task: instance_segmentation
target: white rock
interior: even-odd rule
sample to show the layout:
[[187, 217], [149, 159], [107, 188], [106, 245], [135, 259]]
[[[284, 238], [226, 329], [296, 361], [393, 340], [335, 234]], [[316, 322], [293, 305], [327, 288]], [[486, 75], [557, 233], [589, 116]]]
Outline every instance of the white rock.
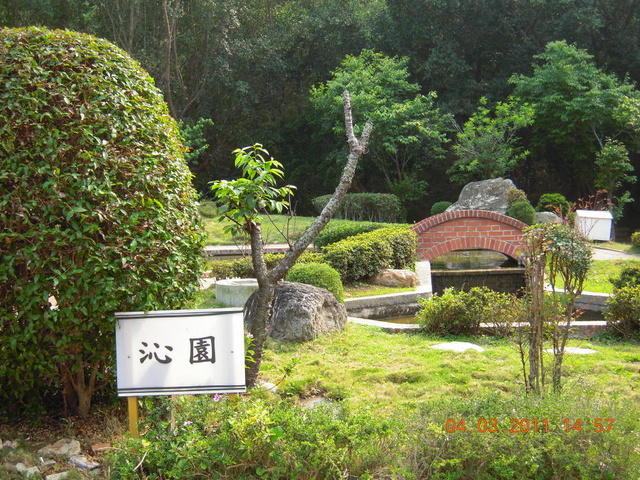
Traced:
[[471, 349], [480, 352], [484, 352], [485, 349], [477, 345], [467, 342], [459, 342], [456, 341], [434, 345], [430, 348], [461, 352]]

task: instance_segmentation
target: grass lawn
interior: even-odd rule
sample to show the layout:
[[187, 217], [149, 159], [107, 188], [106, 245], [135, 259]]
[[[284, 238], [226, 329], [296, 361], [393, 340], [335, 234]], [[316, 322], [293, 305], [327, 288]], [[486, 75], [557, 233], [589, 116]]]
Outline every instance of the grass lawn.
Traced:
[[[298, 239], [307, 227], [314, 221], [315, 217], [303, 217], [301, 216], [289, 217], [285, 215], [273, 215], [265, 218], [262, 224], [263, 236], [265, 243], [286, 243], [289, 241], [293, 242]], [[214, 218], [203, 218], [203, 220], [207, 234], [206, 245], [233, 245], [237, 243], [248, 243], [248, 238], [240, 238], [234, 237], [224, 231], [224, 229], [227, 223], [220, 222]], [[360, 223], [347, 220], [335, 219], [330, 221], [330, 225], [337, 225], [347, 223]]]
[[[356, 408], [369, 408], [383, 414], [400, 409], [415, 409], [425, 402], [449, 396], [469, 399], [485, 395], [518, 396], [523, 394], [523, 381], [519, 354], [513, 341], [489, 337], [445, 339], [417, 334], [388, 334], [377, 328], [349, 323], [343, 332], [332, 334], [304, 344], [288, 344], [268, 342], [261, 377], [267, 381], [279, 384], [279, 388], [286, 394], [304, 397], [319, 394], [344, 401]], [[566, 355], [564, 365], [565, 389], [572, 391], [592, 390], [611, 397], [625, 398], [629, 405], [640, 406], [640, 346], [636, 343], [612, 343], [594, 340], [570, 340], [570, 346], [594, 349], [598, 353], [590, 355]], [[450, 340], [469, 341], [486, 348], [484, 352], [468, 351], [461, 353], [434, 349], [430, 346]], [[285, 378], [283, 372], [291, 367], [291, 374]], [[547, 361], [549, 366], [554, 358], [549, 353]]]
[[588, 292], [613, 293], [613, 286], [609, 280], [612, 277], [617, 277], [625, 266], [629, 266], [640, 263], [640, 260], [599, 260], [593, 262], [584, 284], [583, 291]]

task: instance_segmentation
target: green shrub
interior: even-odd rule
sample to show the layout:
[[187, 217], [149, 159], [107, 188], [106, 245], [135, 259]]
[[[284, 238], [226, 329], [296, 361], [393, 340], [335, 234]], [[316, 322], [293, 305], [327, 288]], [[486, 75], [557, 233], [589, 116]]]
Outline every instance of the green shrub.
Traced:
[[332, 267], [325, 263], [317, 263], [313, 262], [294, 265], [286, 276], [287, 281], [307, 284], [326, 289], [332, 293], [341, 303], [344, 299], [344, 290], [339, 273]]
[[[400, 200], [394, 194], [368, 193], [356, 193], [346, 195], [334, 217], [350, 220], [377, 222], [390, 222], [394, 223], [402, 220], [404, 213]], [[324, 196], [313, 198], [312, 203], [319, 213], [320, 213], [331, 197], [331, 195], [325, 195]]]
[[511, 189], [507, 191], [507, 205], [510, 206], [518, 202], [527, 202], [528, 200], [527, 196], [524, 190], [518, 189]]
[[490, 290], [485, 287], [474, 287], [468, 291], [462, 291], [447, 287], [441, 295], [435, 295], [428, 299], [420, 299], [419, 302], [422, 307], [418, 314], [418, 321], [422, 329], [426, 333], [440, 335], [476, 335], [479, 331], [479, 327], [484, 319], [484, 312], [487, 302], [486, 297]]
[[0, 232], [0, 403], [18, 405], [27, 400], [40, 405], [44, 393], [58, 399], [63, 393], [66, 409], [87, 415], [93, 391], [111, 379], [114, 346], [114, 312], [184, 308], [197, 293], [202, 259], [203, 235], [189, 169], [184, 160], [178, 129], [152, 79], [123, 51], [106, 41], [75, 32], [0, 28], [0, 217], [2, 225]]
[[549, 211], [557, 214], [560, 213], [562, 217], [566, 217], [568, 215], [571, 204], [563, 195], [556, 193], [548, 193], [541, 196], [536, 207], [536, 211], [540, 212]]
[[330, 224], [320, 232], [314, 241], [314, 246], [318, 249], [322, 249], [326, 246], [356, 235], [374, 230], [391, 226], [390, 224], [370, 222], [352, 222], [354, 223], [339, 224], [334, 226]]
[[494, 291], [486, 287], [474, 287], [467, 291], [462, 291], [451, 288], [446, 289], [441, 295], [435, 295], [429, 299], [423, 299], [419, 301], [422, 308], [418, 314], [418, 321], [425, 333], [441, 335], [473, 335], [478, 334], [480, 323], [491, 324], [490, 332], [497, 336], [510, 336], [513, 332], [513, 324], [524, 321], [526, 316], [526, 305], [524, 301], [511, 294]]
[[234, 478], [250, 480], [265, 479], [317, 479], [372, 478], [372, 474], [387, 464], [395, 463], [399, 453], [394, 452], [394, 431], [402, 431], [402, 424], [378, 417], [367, 411], [351, 413], [343, 404], [333, 404], [306, 409], [274, 397], [254, 392], [249, 396], [241, 397], [233, 403], [224, 397], [203, 395], [198, 397], [179, 397], [172, 407], [176, 427], [171, 429], [167, 413], [167, 399], [160, 399], [160, 413], [146, 412], [147, 423], [143, 437], [127, 439], [110, 454], [108, 462], [112, 478], [141, 479]]
[[433, 204], [430, 211], [430, 215], [432, 216], [445, 212], [448, 207], [452, 205], [452, 202], [446, 201], [441, 201]]
[[620, 274], [616, 277], [609, 278], [609, 280], [615, 288], [632, 287], [640, 285], [640, 263], [637, 265], [632, 265], [626, 266], [621, 270]]
[[531, 204], [527, 201], [518, 201], [509, 206], [507, 210], [506, 215], [516, 219], [528, 225], [532, 225], [536, 223], [536, 214], [535, 210]]
[[347, 283], [365, 279], [375, 275], [385, 268], [411, 268], [415, 265], [417, 235], [407, 227], [390, 227], [380, 229], [354, 236], [327, 246], [324, 250], [324, 257], [327, 262], [340, 273], [343, 282]]
[[633, 247], [640, 248], [640, 232], [633, 232], [631, 236], [631, 243]]
[[640, 437], [637, 425], [637, 410], [630, 408], [628, 402], [602, 394], [592, 393], [585, 384], [577, 384], [562, 390], [563, 394], [518, 396], [507, 397], [499, 393], [481, 396], [471, 395], [467, 398], [448, 396], [423, 405], [417, 418], [407, 426], [407, 431], [414, 440], [408, 454], [407, 478], [420, 479], [501, 480], [522, 479], [573, 479], [592, 480], [640, 478], [640, 451], [637, 447]]
[[616, 289], [614, 295], [607, 300], [607, 309], [605, 316], [609, 328], [623, 337], [640, 336], [640, 284], [626, 285]]

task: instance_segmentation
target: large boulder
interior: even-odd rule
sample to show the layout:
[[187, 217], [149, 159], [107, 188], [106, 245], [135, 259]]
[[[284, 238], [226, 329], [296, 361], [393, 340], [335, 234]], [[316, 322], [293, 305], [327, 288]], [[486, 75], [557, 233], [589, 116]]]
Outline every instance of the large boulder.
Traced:
[[507, 194], [509, 190], [517, 188], [513, 182], [509, 179], [498, 178], [474, 182], [471, 182], [464, 186], [457, 202], [448, 207], [446, 211], [469, 210], [482, 210], [491, 211], [505, 215], [508, 207]]
[[[347, 311], [345, 306], [336, 299], [334, 295], [325, 289], [305, 284], [290, 282], [280, 282], [276, 287], [273, 305], [272, 324], [269, 334], [274, 340], [290, 342], [302, 342], [312, 340], [321, 335], [344, 329], [347, 322]], [[250, 297], [245, 306], [245, 310], [250, 313], [254, 310], [257, 292]], [[251, 325], [247, 320], [253, 315], [245, 315], [245, 326], [251, 331]]]

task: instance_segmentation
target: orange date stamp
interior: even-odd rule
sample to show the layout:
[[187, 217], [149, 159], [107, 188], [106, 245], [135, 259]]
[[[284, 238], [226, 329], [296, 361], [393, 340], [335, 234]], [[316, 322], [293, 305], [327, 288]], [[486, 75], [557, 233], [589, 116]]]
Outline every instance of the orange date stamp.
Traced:
[[[480, 418], [476, 421], [468, 421], [464, 419], [458, 419], [450, 418], [446, 420], [444, 427], [447, 433], [465, 432], [494, 433], [504, 432], [517, 434], [534, 433], [549, 433], [551, 426], [549, 420], [545, 418], [541, 419], [513, 418], [509, 419], [508, 424], [504, 421], [501, 422], [495, 418]], [[610, 432], [613, 427], [614, 419], [608, 418], [597, 418], [593, 419], [564, 419], [559, 427], [560, 431], [567, 433], [575, 431], [587, 433], [603, 433]]]

